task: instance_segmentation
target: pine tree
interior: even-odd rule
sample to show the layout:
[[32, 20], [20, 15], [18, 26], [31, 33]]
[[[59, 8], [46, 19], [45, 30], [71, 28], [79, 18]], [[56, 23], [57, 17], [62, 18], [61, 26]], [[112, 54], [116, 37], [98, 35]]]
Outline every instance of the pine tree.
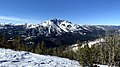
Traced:
[[99, 56], [100, 62], [101, 64], [105, 64], [106, 62], [105, 63], [106, 55], [106, 46], [102, 43], [101, 45], [100, 43], [99, 50]]
[[36, 45], [35, 53], [40, 54], [42, 53], [41, 44], [39, 42], [37, 46]]
[[21, 46], [20, 50], [22, 50], [26, 51], [27, 48], [26, 47], [24, 43], [22, 42], [21, 41]]
[[40, 49], [42, 50], [42, 54], [46, 54], [45, 53], [46, 50], [44, 41], [42, 41], [41, 44]]
[[84, 57], [84, 48], [79, 48], [78, 53], [77, 51], [78, 55], [78, 59], [80, 63], [83, 67], [85, 67], [86, 63]]
[[6, 45], [5, 38], [5, 36], [1, 34], [0, 35], [0, 44], [2, 48], [7, 48], [8, 45]]
[[46, 51], [45, 45], [43, 40], [40, 44], [39, 42], [35, 49], [35, 53], [41, 54], [45, 54], [45, 49]]
[[19, 35], [15, 37], [17, 38], [14, 39], [14, 41], [13, 45], [15, 50], [21, 50], [21, 37]]
[[3, 47], [3, 42], [2, 44], [3, 41], [3, 37], [1, 33], [0, 35], [0, 47]]
[[91, 54], [90, 49], [87, 43], [85, 46], [81, 48], [80, 46], [78, 50], [79, 55], [78, 53], [79, 57], [78, 56], [80, 63], [83, 67], [87, 66], [91, 66], [92, 65], [91, 58], [92, 57]]
[[77, 40], [76, 44], [78, 44], [78, 46], [82, 46], [81, 42], [78, 40]]
[[114, 63], [115, 66], [115, 60], [114, 62], [115, 57], [116, 53], [115, 55], [116, 51], [115, 49], [117, 48], [115, 46], [117, 42], [116, 41], [116, 36], [114, 35], [110, 35], [112, 36], [109, 36], [106, 40], [108, 51], [108, 62], [111, 67]]

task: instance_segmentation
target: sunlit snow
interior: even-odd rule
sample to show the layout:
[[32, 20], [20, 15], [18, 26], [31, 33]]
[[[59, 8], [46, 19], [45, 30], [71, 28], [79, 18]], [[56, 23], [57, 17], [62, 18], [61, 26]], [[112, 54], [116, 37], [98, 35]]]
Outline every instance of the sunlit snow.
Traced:
[[62, 58], [54, 56], [50, 56], [40, 55], [28, 52], [22, 51], [14, 51], [10, 49], [4, 49], [0, 48], [0, 67], [81, 67], [77, 61], [71, 60], [64, 58]]

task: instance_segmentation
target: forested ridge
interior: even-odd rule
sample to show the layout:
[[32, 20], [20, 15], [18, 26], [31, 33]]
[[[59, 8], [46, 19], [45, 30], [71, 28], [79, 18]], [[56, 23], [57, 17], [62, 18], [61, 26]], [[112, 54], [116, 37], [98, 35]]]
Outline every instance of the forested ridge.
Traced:
[[58, 56], [68, 58], [70, 59], [79, 61], [80, 63], [83, 67], [87, 66], [92, 67], [94, 63], [95, 64], [106, 64], [111, 66], [113, 65], [117, 65], [118, 67], [119, 63], [118, 61], [120, 60], [120, 36], [118, 35], [112, 35], [106, 36], [104, 39], [106, 40], [103, 42], [101, 42], [97, 44], [95, 44], [90, 47], [89, 47], [87, 43], [84, 47], [81, 47], [82, 43], [79, 40], [75, 42], [80, 45], [78, 45], [78, 49], [75, 53], [73, 50], [69, 50], [65, 49], [68, 47], [64, 46], [60, 46], [58, 47], [48, 48], [46, 47], [44, 41], [39, 42], [38, 44], [34, 44], [34, 43], [30, 45], [27, 45], [22, 42], [22, 38], [19, 36], [17, 36], [13, 39], [6, 40], [5, 36], [1, 34], [0, 37], [0, 48], [9, 48], [15, 50], [20, 50], [27, 51], [39, 54], [48, 55]]

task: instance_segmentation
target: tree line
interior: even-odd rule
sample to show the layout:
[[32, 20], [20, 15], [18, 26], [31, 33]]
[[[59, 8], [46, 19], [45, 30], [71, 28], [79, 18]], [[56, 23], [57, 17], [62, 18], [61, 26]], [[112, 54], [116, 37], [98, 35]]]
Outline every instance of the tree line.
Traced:
[[80, 46], [77, 52], [78, 54], [77, 53], [78, 57], [78, 60], [83, 67], [87, 66], [92, 67], [94, 63], [95, 64], [98, 64], [107, 65], [111, 67], [116, 66], [120, 66], [120, 38], [119, 40], [120, 37], [117, 35], [109, 35], [111, 36], [106, 36], [104, 39], [106, 40], [103, 42], [101, 42], [97, 44], [95, 44], [90, 47], [89, 47], [87, 43], [82, 49]]
[[20, 36], [16, 36], [14, 39], [6, 40], [6, 37], [5, 36], [1, 34], [0, 37], [0, 48], [9, 48], [15, 50], [22, 50], [31, 52], [39, 54], [49, 55], [63, 57], [68, 58], [70, 59], [79, 61], [82, 66], [84, 67], [86, 66], [93, 67], [93, 64], [103, 64], [111, 66], [119, 66], [120, 56], [120, 41], [119, 37], [120, 39], [119, 35], [114, 35], [106, 36], [104, 39], [106, 40], [103, 42], [101, 42], [97, 44], [95, 44], [90, 47], [89, 46], [87, 43], [84, 47], [81, 47], [82, 43], [78, 40], [76, 43], [78, 44], [78, 49], [75, 53], [73, 50], [66, 50], [65, 51], [64, 46], [51, 48], [46, 48], [44, 41], [39, 42], [38, 44], [26, 45], [22, 42], [22, 38]]

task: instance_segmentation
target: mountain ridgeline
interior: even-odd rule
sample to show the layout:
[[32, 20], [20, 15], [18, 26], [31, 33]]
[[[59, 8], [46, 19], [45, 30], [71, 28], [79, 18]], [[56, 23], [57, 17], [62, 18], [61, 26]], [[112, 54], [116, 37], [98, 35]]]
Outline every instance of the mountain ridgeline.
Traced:
[[120, 26], [112, 26], [96, 25], [82, 25], [74, 24], [71, 22], [63, 20], [55, 19], [51, 19], [53, 20], [50, 20], [43, 22], [39, 24], [25, 24], [21, 25], [7, 24], [1, 24], [0, 27], [0, 31], [1, 35], [4, 35], [5, 36], [5, 40], [9, 40], [13, 39], [17, 36], [20, 36], [22, 38], [22, 42], [25, 44], [38, 44], [40, 42], [44, 41], [45, 45], [48, 47], [55, 47], [63, 45], [67, 46], [72, 44], [76, 43], [77, 40], [81, 41], [81, 42], [94, 40], [95, 39], [103, 37], [107, 34], [112, 34], [114, 33], [119, 34], [120, 30], [119, 31], [120, 27]]

